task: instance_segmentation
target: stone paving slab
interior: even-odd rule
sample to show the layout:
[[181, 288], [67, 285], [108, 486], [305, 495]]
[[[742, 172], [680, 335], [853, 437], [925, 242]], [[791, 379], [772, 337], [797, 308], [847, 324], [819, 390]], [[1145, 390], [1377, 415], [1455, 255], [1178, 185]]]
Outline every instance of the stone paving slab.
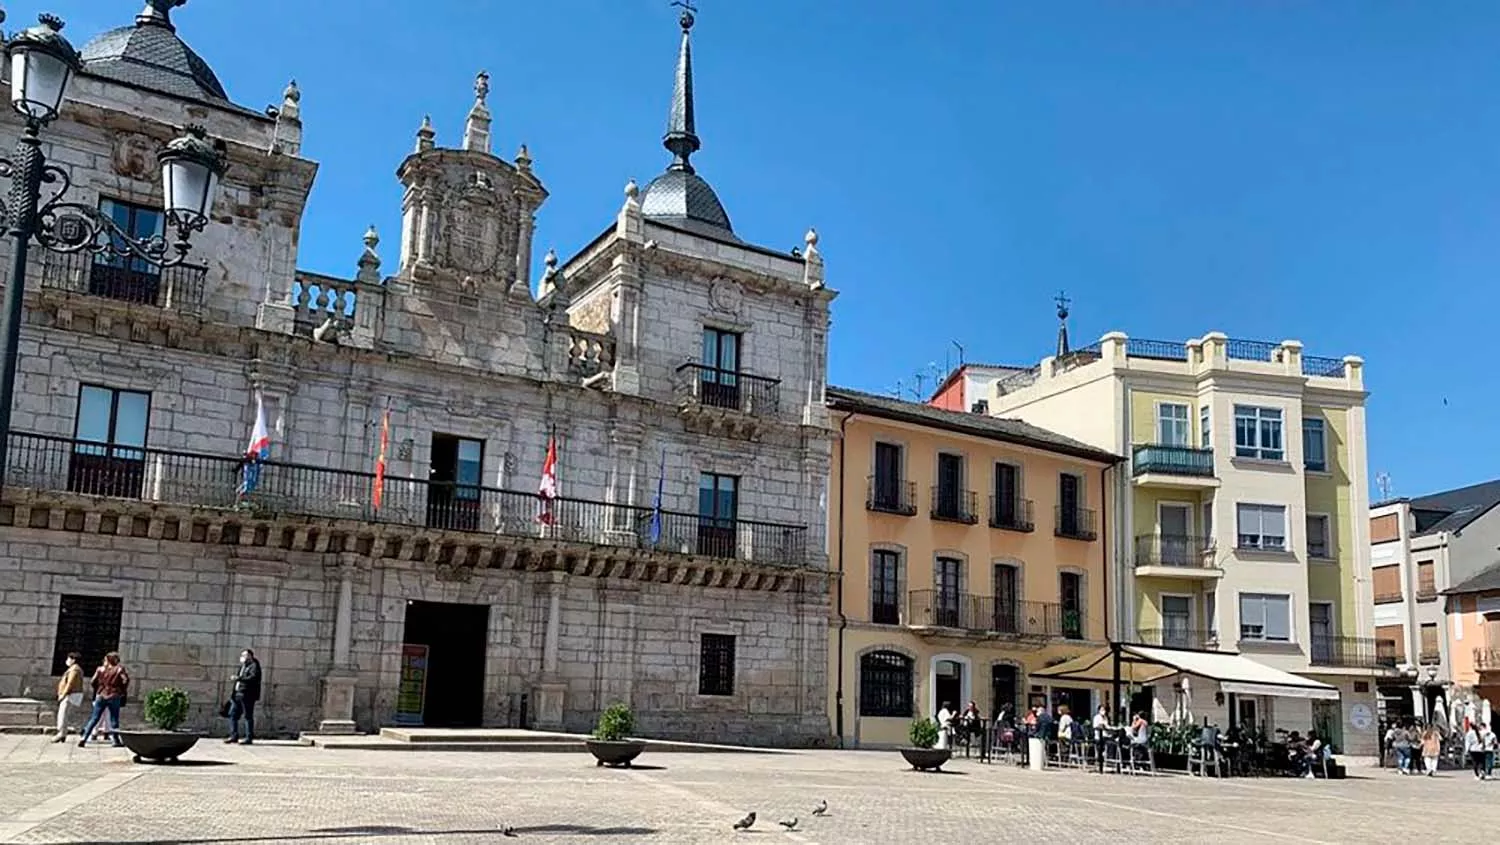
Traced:
[[[514, 826], [518, 842], [809, 843], [1070, 843], [1089, 841], [1177, 843], [1406, 843], [1416, 832], [1426, 841], [1469, 841], [1500, 826], [1500, 782], [1479, 783], [1463, 772], [1433, 778], [1401, 777], [1387, 770], [1358, 768], [1350, 780], [1203, 780], [1181, 776], [1133, 777], [1068, 771], [1036, 773], [1009, 766], [956, 761], [947, 775], [907, 771], [895, 752], [795, 752], [772, 755], [645, 754], [638, 770], [598, 770], [588, 758], [549, 753], [488, 755], [419, 751], [398, 755], [350, 750], [332, 755], [314, 748], [204, 745], [190, 753], [195, 765], [138, 767], [117, 750], [48, 745], [37, 738], [0, 736], [0, 843], [305, 843], [394, 845], [502, 842], [501, 825]], [[729, 825], [750, 809], [761, 814], [752, 834], [734, 834]], [[831, 816], [813, 819], [809, 811], [820, 798], [829, 801]], [[774, 820], [798, 815], [798, 830], [784, 833]]]

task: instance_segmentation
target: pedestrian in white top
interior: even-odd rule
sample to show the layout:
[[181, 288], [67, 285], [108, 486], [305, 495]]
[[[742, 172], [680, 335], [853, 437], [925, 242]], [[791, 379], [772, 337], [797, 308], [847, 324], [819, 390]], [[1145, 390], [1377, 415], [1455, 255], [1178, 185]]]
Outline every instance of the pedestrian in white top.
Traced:
[[946, 749], [950, 747], [949, 741], [953, 720], [956, 714], [951, 710], [951, 706], [948, 702], [944, 702], [936, 717], [939, 728], [939, 736], [937, 748]]

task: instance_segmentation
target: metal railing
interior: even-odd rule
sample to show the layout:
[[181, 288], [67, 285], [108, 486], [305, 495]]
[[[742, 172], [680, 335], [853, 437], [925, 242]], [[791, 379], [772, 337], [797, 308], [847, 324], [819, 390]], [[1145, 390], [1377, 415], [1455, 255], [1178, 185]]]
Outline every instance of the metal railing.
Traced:
[[1064, 612], [1061, 604], [1026, 601], [998, 601], [992, 596], [934, 590], [917, 590], [910, 593], [910, 611], [907, 624], [914, 627], [941, 627], [986, 634], [1036, 638], [1061, 638], [1065, 636]]
[[1168, 341], [1139, 338], [1128, 338], [1126, 342], [1126, 356], [1147, 359], [1174, 361], [1187, 361], [1187, 348], [1185, 343], [1181, 341]]
[[1212, 650], [1218, 647], [1218, 634], [1212, 630], [1172, 626], [1165, 628], [1138, 630], [1136, 641], [1140, 645], [1199, 650]]
[[1226, 344], [1226, 352], [1227, 358], [1231, 359], [1266, 362], [1275, 362], [1279, 360], [1281, 346], [1277, 343], [1265, 341], [1234, 339], [1229, 339]]
[[1034, 531], [1033, 504], [1032, 500], [1016, 497], [1002, 497], [990, 496], [989, 524], [992, 528], [1026, 532]]
[[1212, 538], [1190, 535], [1163, 535], [1152, 534], [1136, 536], [1135, 541], [1135, 566], [1159, 566], [1189, 568], [1210, 568], [1213, 560], [1205, 554], [1212, 549]]
[[1040, 376], [1040, 365], [1036, 365], [1027, 369], [1015, 372], [997, 380], [996, 385], [996, 391], [1001, 395], [1026, 388], [1034, 384]]
[[1097, 513], [1093, 510], [1080, 507], [1070, 508], [1060, 505], [1055, 507], [1055, 536], [1091, 541], [1097, 539]]
[[1352, 668], [1394, 668], [1398, 661], [1396, 641], [1392, 639], [1381, 639], [1313, 634], [1310, 638], [1310, 664], [1318, 666], [1332, 666]]
[[677, 373], [683, 379], [682, 386], [687, 400], [700, 406], [726, 409], [761, 417], [775, 417], [780, 412], [780, 380], [708, 366], [693, 362], [688, 362], [678, 366]]
[[807, 553], [807, 529], [803, 526], [711, 517], [664, 510], [657, 521], [652, 508], [567, 498], [545, 501], [534, 493], [387, 476], [380, 509], [373, 506], [374, 474], [269, 461], [251, 471], [256, 480], [249, 493], [240, 494], [245, 466], [240, 458], [106, 444], [38, 434], [12, 433], [5, 486], [202, 507], [244, 510], [255, 516], [290, 514], [623, 547], [790, 566], [804, 564]]
[[974, 491], [958, 490], [940, 485], [933, 485], [930, 512], [931, 519], [969, 524], [978, 524], [977, 508], [977, 495]]
[[136, 259], [116, 258], [108, 262], [87, 251], [79, 253], [59, 253], [43, 250], [40, 287], [66, 291], [71, 293], [163, 308], [194, 311], [203, 303], [206, 267], [184, 264], [164, 268]]
[[1301, 367], [1304, 376], [1319, 377], [1343, 377], [1345, 370], [1345, 362], [1340, 359], [1312, 356], [1303, 356]]
[[1132, 474], [1138, 476], [1147, 473], [1203, 477], [1213, 477], [1215, 473], [1213, 453], [1212, 449], [1203, 449], [1155, 444], [1142, 444], [1132, 447]]
[[1481, 647], [1473, 649], [1473, 658], [1476, 671], [1495, 671], [1500, 670], [1500, 647]]
[[875, 475], [867, 476], [867, 487], [866, 508], [871, 511], [909, 516], [913, 516], [917, 513], [916, 492], [915, 482], [882, 478]]

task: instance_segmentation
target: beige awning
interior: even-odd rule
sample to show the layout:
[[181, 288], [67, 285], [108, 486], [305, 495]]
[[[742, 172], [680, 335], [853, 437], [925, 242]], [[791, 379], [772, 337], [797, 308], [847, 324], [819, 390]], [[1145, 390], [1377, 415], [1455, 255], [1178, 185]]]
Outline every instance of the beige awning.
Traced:
[[1272, 668], [1240, 654], [1188, 650], [1122, 644], [1090, 652], [1057, 665], [1032, 672], [1031, 678], [1109, 684], [1115, 681], [1113, 648], [1120, 652], [1120, 682], [1127, 684], [1148, 684], [1178, 674], [1185, 674], [1217, 682], [1224, 693], [1309, 699], [1334, 700], [1339, 698], [1337, 687]]

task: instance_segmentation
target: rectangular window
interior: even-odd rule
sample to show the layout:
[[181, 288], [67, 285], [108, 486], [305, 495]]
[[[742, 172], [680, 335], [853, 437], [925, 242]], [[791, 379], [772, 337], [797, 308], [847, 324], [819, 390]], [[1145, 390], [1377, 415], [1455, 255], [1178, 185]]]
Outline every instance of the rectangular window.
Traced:
[[897, 552], [886, 550], [875, 550], [872, 557], [871, 594], [872, 604], [871, 621], [877, 624], [899, 624], [900, 604], [899, 596], [900, 580], [900, 557]]
[[1019, 623], [1020, 599], [1017, 568], [1010, 564], [996, 563], [993, 570], [994, 619], [993, 624], [994, 630], [1005, 633], [1019, 633]]
[[145, 447], [149, 414], [150, 394], [86, 384], [80, 386], [76, 413], [73, 452], [69, 466], [68, 488], [70, 492], [125, 498], [141, 497], [145, 465]]
[[431, 440], [427, 509], [427, 527], [469, 531], [478, 530], [481, 510], [480, 506], [484, 441], [447, 434], [433, 433]]
[[1236, 457], [1278, 461], [1284, 460], [1284, 450], [1282, 433], [1283, 419], [1282, 411], [1276, 408], [1234, 405]]
[[712, 696], [730, 696], [734, 694], [736, 638], [734, 635], [704, 633], [701, 638], [699, 695]]
[[1328, 515], [1307, 515], [1306, 521], [1308, 557], [1319, 559], [1332, 559], [1330, 536], [1330, 523]]
[[1254, 594], [1240, 594], [1240, 639], [1246, 641], [1291, 642], [1290, 596], [1285, 595]]
[[1420, 600], [1431, 600], [1436, 598], [1437, 594], [1435, 582], [1435, 563], [1431, 560], [1425, 560], [1417, 562], [1417, 577], [1416, 598]]
[[1395, 655], [1397, 664], [1406, 662], [1404, 626], [1400, 624], [1376, 626], [1375, 635], [1377, 640], [1389, 640], [1395, 643]]
[[700, 394], [703, 404], [715, 407], [737, 409], [741, 408], [739, 383], [741, 336], [737, 333], [705, 326], [702, 337], [702, 367], [700, 371]]
[[[136, 257], [119, 254], [126, 251], [119, 237], [111, 233], [110, 238], [115, 250], [97, 254], [89, 274], [89, 294], [96, 296], [143, 304], [157, 304], [160, 296], [160, 266]], [[161, 210], [110, 199], [100, 199], [99, 209], [102, 215], [110, 219], [127, 235], [137, 240], [163, 235], [163, 215]]]
[[903, 447], [897, 444], [878, 441], [875, 445], [873, 483], [873, 503], [876, 510], [891, 512], [903, 512], [908, 503], [903, 502]]
[[1178, 447], [1187, 447], [1190, 442], [1189, 408], [1187, 404], [1161, 403], [1157, 407], [1157, 439], [1159, 445]]
[[946, 627], [960, 628], [960, 616], [963, 560], [954, 558], [939, 557], [935, 560], [934, 574], [936, 597], [934, 604], [935, 624]]
[[1202, 533], [1205, 540], [1205, 547], [1212, 548], [1215, 535], [1213, 515], [1213, 506], [1212, 502], [1205, 502], [1202, 506]]
[[697, 532], [699, 554], [719, 558], [735, 558], [737, 549], [737, 531], [738, 477], [705, 472], [700, 474], [699, 497], [699, 516]]
[[944, 452], [937, 455], [937, 484], [935, 492], [935, 514], [938, 518], [953, 520], [962, 520], [967, 518], [967, 504], [964, 487], [964, 460], [962, 455]]
[[1373, 599], [1376, 604], [1400, 602], [1403, 598], [1400, 564], [1374, 567], [1372, 571]]
[[1216, 639], [1217, 635], [1217, 622], [1216, 615], [1217, 609], [1216, 592], [1209, 591], [1204, 593], [1204, 600], [1205, 618], [1204, 623], [1211, 639]]
[[1161, 645], [1169, 647], [1184, 648], [1194, 647], [1191, 631], [1191, 598], [1186, 596], [1162, 595], [1160, 599], [1162, 620]]
[[1287, 547], [1286, 524], [1286, 508], [1282, 506], [1251, 504], [1238, 504], [1237, 509], [1237, 544], [1240, 549], [1285, 551]]
[[1438, 640], [1438, 625], [1434, 623], [1422, 623], [1419, 630], [1420, 640], [1420, 646], [1419, 663], [1434, 663], [1440, 661], [1440, 648]]
[[60, 601], [51, 674], [58, 677], [64, 673], [66, 656], [71, 652], [78, 652], [81, 657], [79, 664], [86, 675], [101, 663], [105, 654], [118, 649], [119, 645], [123, 602], [122, 598], [75, 595], [62, 595]]
[[1060, 574], [1059, 586], [1062, 615], [1062, 634], [1065, 639], [1084, 639], [1083, 594], [1082, 575], [1070, 572], [1064, 572]]
[[1212, 445], [1212, 435], [1210, 406], [1205, 404], [1200, 407], [1199, 414], [1200, 448], [1205, 449], [1211, 449]]
[[1309, 627], [1311, 659], [1315, 665], [1328, 665], [1333, 662], [1337, 648], [1334, 638], [1333, 609], [1331, 603], [1321, 602], [1309, 603]]
[[1303, 438], [1304, 466], [1305, 470], [1322, 472], [1327, 470], [1327, 460], [1326, 433], [1324, 420], [1320, 418], [1304, 418], [1303, 423]]

